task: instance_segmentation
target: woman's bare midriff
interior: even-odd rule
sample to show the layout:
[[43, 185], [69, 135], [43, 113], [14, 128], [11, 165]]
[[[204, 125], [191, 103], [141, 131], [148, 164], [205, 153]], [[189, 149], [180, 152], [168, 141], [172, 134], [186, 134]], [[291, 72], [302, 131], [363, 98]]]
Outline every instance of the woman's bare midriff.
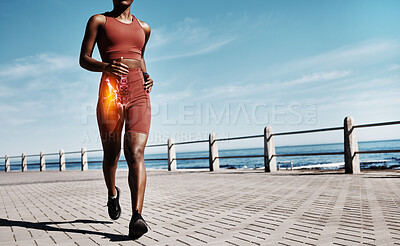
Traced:
[[142, 67], [141, 66], [141, 62], [140, 60], [132, 59], [122, 59], [122, 61], [121, 62], [127, 65], [128, 65], [129, 69], [138, 68]]

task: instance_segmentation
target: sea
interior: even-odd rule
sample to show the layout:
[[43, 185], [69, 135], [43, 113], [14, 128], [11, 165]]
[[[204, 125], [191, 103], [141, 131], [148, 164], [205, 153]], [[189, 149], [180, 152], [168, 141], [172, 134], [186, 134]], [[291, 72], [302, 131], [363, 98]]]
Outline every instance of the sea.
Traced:
[[[277, 162], [281, 169], [300, 169], [320, 169], [325, 170], [344, 169], [344, 159], [343, 155], [321, 155], [319, 156], [301, 156], [277, 157]], [[377, 154], [360, 154], [360, 161], [361, 169], [400, 169], [400, 153], [381, 153]], [[276, 146], [276, 154], [292, 154], [311, 153], [334, 152], [340, 152], [344, 151], [343, 143], [334, 143], [330, 144], [321, 144], [294, 146]], [[256, 158], [232, 158], [220, 159], [220, 168], [233, 169], [264, 169], [264, 157], [258, 157]], [[398, 140], [372, 141], [358, 143], [360, 151], [379, 150], [400, 150], [400, 139]], [[263, 155], [264, 148], [249, 148], [247, 149], [219, 149], [219, 156], [236, 156]], [[205, 169], [209, 168], [209, 159], [199, 160], [177, 160], [177, 169]], [[66, 154], [66, 170], [81, 170], [80, 153], [75, 154]], [[102, 169], [102, 152], [88, 152], [89, 169]], [[168, 169], [168, 164], [167, 160], [145, 160], [146, 169]], [[177, 158], [203, 157], [208, 158], [209, 152], [208, 151], [177, 152]], [[58, 155], [46, 156], [46, 170], [59, 170]], [[28, 167], [28, 171], [35, 171], [39, 170], [39, 156], [27, 156]], [[11, 171], [21, 171], [21, 157], [10, 158]], [[146, 154], [144, 159], [168, 159], [167, 152], [156, 154]], [[122, 152], [118, 165], [118, 169], [128, 169], [123, 153]], [[0, 170], [4, 170], [4, 160], [0, 165]]]

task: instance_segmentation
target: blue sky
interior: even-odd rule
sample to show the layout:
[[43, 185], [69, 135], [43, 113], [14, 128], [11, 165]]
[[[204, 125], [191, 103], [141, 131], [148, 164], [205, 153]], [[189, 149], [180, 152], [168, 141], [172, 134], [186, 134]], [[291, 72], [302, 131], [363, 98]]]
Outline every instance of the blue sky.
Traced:
[[[400, 1], [370, 1], [366, 0], [324, 1], [253, 0], [249, 1], [223, 0], [214, 1], [152, 0], [135, 0], [131, 13], [152, 26], [152, 34], [145, 54], [148, 70], [155, 82], [151, 97], [153, 114], [149, 143], [165, 143], [168, 137], [181, 141], [207, 138], [208, 132], [215, 132], [221, 137], [261, 134], [265, 125], [271, 125], [275, 132], [341, 126], [345, 116], [352, 115], [357, 123], [366, 123], [399, 120], [400, 116]], [[78, 57], [86, 23], [91, 15], [111, 10], [112, 0], [15, 0], [0, 2], [1, 55], [0, 60], [0, 97], [1, 129], [0, 154], [37, 153], [42, 150], [46, 152], [56, 152], [60, 149], [77, 150], [84, 146], [90, 149], [100, 149], [95, 111], [100, 74], [86, 71], [79, 67]], [[342, 132], [282, 137], [276, 140], [278, 145], [342, 142]], [[359, 140], [399, 139], [400, 135], [398, 125], [357, 131]], [[262, 146], [261, 140], [220, 144], [221, 148]], [[93, 57], [99, 58], [97, 46]]]

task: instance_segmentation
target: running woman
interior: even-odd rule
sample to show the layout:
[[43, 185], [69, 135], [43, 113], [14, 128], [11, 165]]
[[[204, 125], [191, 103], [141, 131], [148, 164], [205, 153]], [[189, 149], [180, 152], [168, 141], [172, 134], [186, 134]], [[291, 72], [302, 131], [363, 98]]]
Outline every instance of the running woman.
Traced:
[[[141, 215], [143, 206], [146, 183], [146, 171], [144, 161], [144, 151], [148, 137], [151, 119], [151, 108], [149, 94], [153, 85], [153, 81], [148, 75], [144, 58], [145, 48], [151, 32], [149, 25], [137, 19], [131, 12], [131, 6], [134, 0], [113, 0], [113, 11], [100, 14], [96, 14], [89, 19], [82, 44], [80, 56], [80, 65], [85, 69], [96, 72], [102, 72], [97, 105], [97, 120], [103, 147], [103, 173], [108, 192], [108, 212], [111, 219], [116, 220], [121, 216], [121, 208], [119, 202], [121, 192], [119, 188], [115, 186], [115, 178], [117, 166], [121, 150], [121, 140], [123, 124], [125, 123], [124, 146], [124, 153], [129, 169], [129, 175], [128, 180], [131, 194], [132, 216], [129, 226], [129, 236], [134, 239], [139, 238], [148, 231], [148, 226]], [[102, 61], [98, 61], [92, 58], [93, 49], [97, 42]]]

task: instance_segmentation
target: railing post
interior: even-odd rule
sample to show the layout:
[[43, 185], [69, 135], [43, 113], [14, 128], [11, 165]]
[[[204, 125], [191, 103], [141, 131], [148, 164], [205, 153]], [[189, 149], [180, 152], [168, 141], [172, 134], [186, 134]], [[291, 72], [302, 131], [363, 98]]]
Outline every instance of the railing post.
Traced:
[[344, 149], [345, 157], [344, 155], [345, 161], [345, 173], [353, 173], [355, 174], [360, 173], [360, 164], [359, 155], [355, 153], [358, 151], [358, 144], [354, 126], [355, 124], [354, 119], [350, 116], [349, 116], [344, 119]]
[[62, 149], [60, 149], [59, 154], [59, 159], [60, 171], [64, 171], [66, 170], [65, 163], [65, 157], [64, 150]]
[[45, 161], [45, 155], [43, 151], [41, 151], [40, 154], [40, 171], [44, 171], [46, 170]]
[[275, 154], [275, 148], [273, 135], [272, 131], [272, 127], [268, 126], [267, 125], [264, 129], [264, 158], [265, 168], [265, 172], [276, 172], [277, 170], [277, 166]]
[[168, 141], [168, 171], [173, 171], [177, 169], [176, 154], [175, 146], [174, 144], [174, 140], [171, 138], [169, 138]]
[[5, 155], [5, 172], [10, 172], [10, 160], [9, 155]]
[[21, 160], [22, 172], [28, 171], [27, 170], [27, 163], [26, 154], [24, 153], [23, 152], [21, 156]]
[[218, 171], [220, 166], [219, 165], [219, 156], [217, 143], [216, 138], [216, 134], [214, 133], [210, 133], [209, 136], [209, 161], [210, 171]]
[[82, 147], [81, 150], [81, 165], [82, 171], [86, 171], [88, 170], [88, 166], [87, 151], [85, 147]]

